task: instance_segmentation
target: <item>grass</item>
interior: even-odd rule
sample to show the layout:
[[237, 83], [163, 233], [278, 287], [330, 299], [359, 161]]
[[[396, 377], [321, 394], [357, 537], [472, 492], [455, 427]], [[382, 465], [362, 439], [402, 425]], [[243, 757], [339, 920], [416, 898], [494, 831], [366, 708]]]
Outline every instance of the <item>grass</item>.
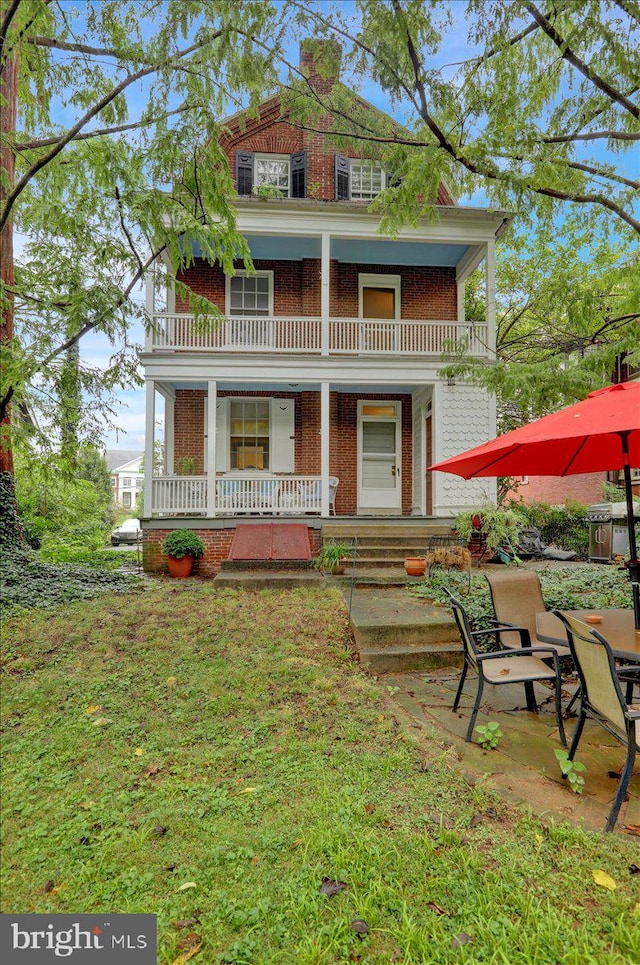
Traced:
[[[342, 598], [334, 591], [215, 591], [209, 583], [162, 581], [133, 596], [102, 595], [91, 602], [14, 617], [6, 623], [2, 719], [4, 756], [2, 893], [6, 912], [153, 912], [159, 916], [159, 961], [165, 965], [199, 947], [195, 963], [455, 963], [531, 963], [535, 965], [619, 965], [640, 960], [637, 882], [628, 871], [637, 849], [632, 838], [594, 834], [560, 824], [548, 828], [526, 813], [510, 809], [481, 785], [471, 786], [451, 766], [446, 745], [431, 740], [418, 745], [395, 721], [384, 684], [364, 676], [352, 662]], [[593, 886], [592, 869], [603, 869], [618, 882], [615, 892]], [[329, 898], [320, 891], [324, 877], [348, 886]], [[357, 918], [366, 921], [369, 933], [360, 938], [351, 926]]]

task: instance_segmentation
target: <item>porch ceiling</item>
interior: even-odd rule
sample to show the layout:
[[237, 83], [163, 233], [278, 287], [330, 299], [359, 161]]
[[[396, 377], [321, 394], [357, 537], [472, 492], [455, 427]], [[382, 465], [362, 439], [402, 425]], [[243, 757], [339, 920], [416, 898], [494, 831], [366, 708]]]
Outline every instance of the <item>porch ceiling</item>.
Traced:
[[[331, 238], [331, 258], [339, 261], [358, 264], [367, 264], [442, 267], [457, 267], [471, 247], [465, 244], [395, 241], [380, 239], [355, 239]], [[250, 234], [246, 236], [253, 260], [286, 260], [297, 261], [308, 258], [321, 259], [321, 242], [319, 237], [280, 236]], [[200, 255], [200, 248], [194, 245], [194, 255]]]

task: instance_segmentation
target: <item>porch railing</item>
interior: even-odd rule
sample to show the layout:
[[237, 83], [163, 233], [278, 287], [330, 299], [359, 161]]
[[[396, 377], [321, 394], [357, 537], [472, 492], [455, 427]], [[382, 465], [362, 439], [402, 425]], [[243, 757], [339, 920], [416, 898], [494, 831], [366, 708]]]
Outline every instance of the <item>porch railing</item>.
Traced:
[[[322, 350], [322, 322], [318, 317], [217, 317], [197, 319], [193, 315], [160, 313], [153, 316], [149, 336], [151, 350], [251, 353], [283, 353], [320, 354]], [[330, 318], [328, 354], [381, 355], [417, 355], [437, 357], [457, 347], [478, 358], [489, 356], [487, 324], [439, 320], [367, 320], [351, 318]]]
[[[268, 476], [253, 477], [226, 475], [215, 479], [214, 503], [216, 515], [258, 514], [271, 515], [284, 515], [321, 514], [321, 481], [319, 476], [306, 475]], [[170, 515], [181, 514], [206, 515], [208, 510], [208, 478], [204, 476], [154, 476], [152, 488], [152, 511], [154, 515]]]

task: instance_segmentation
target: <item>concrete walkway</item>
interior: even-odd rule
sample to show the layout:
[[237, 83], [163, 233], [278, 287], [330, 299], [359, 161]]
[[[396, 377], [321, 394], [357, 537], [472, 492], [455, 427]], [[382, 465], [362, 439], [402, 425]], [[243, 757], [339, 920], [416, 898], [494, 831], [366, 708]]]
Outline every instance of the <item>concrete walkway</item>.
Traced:
[[[538, 703], [545, 700], [538, 715], [527, 713], [522, 685], [485, 687], [485, 699], [477, 719], [478, 725], [497, 720], [503, 733], [497, 749], [485, 751], [476, 743], [466, 744], [464, 739], [476, 690], [476, 677], [467, 677], [458, 713], [451, 710], [459, 678], [459, 669], [449, 668], [426, 673], [386, 674], [385, 685], [399, 688], [389, 700], [400, 720], [420, 741], [443, 740], [452, 745], [454, 764], [475, 780], [485, 776], [500, 794], [513, 802], [525, 804], [543, 818], [565, 818], [594, 830], [603, 830], [617, 787], [617, 779], [624, 762], [625, 748], [594, 722], [588, 721], [575, 759], [586, 765], [583, 795], [574, 794], [562, 777], [553, 750], [562, 748], [557, 731], [552, 694], [536, 684]], [[617, 831], [626, 826], [640, 827], [640, 767], [636, 769], [629, 786], [628, 801], [623, 804], [618, 821]], [[569, 743], [575, 720], [573, 716], [565, 724]], [[572, 693], [567, 688], [565, 706]]]

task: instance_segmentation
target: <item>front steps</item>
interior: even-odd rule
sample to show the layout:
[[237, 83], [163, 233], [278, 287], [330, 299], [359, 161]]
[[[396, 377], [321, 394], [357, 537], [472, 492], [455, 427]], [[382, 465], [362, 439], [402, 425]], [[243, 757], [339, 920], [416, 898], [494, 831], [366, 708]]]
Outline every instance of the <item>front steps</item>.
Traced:
[[404, 573], [404, 561], [407, 556], [424, 556], [430, 536], [451, 535], [451, 521], [435, 521], [415, 522], [411, 518], [387, 523], [347, 520], [343, 522], [334, 520], [322, 525], [321, 536], [323, 542], [332, 540], [349, 542], [357, 536], [357, 554], [356, 577], [359, 569], [399, 567]]
[[[456, 625], [450, 611], [434, 606], [428, 602], [411, 597], [403, 587], [355, 587], [353, 593], [351, 615], [351, 625], [361, 665], [376, 673], [401, 672], [408, 670], [428, 670], [446, 666], [462, 666], [462, 647]], [[342, 590], [345, 601], [349, 605], [350, 589], [343, 585]]]

